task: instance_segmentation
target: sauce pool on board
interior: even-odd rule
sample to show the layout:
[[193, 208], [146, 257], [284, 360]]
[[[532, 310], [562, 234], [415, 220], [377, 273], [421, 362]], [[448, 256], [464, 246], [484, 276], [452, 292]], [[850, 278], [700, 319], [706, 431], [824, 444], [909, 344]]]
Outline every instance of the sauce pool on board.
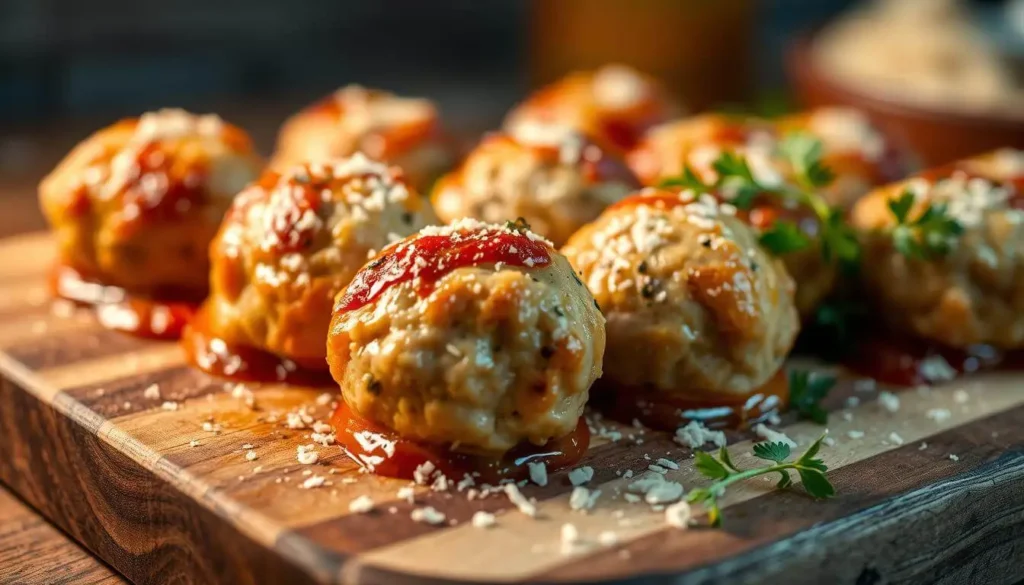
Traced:
[[199, 302], [193, 294], [180, 291], [164, 291], [153, 297], [135, 296], [118, 286], [106, 285], [86, 277], [72, 267], [58, 264], [51, 273], [50, 284], [51, 293], [55, 296], [93, 309], [99, 322], [106, 328], [140, 337], [154, 339], [177, 339], [195, 312]]
[[622, 388], [605, 384], [599, 379], [592, 391], [591, 405], [613, 420], [628, 424], [635, 420], [655, 429], [671, 431], [692, 421], [697, 421], [712, 429], [746, 429], [781, 413], [788, 406], [789, 390], [785, 371], [781, 370], [764, 385], [745, 395], [731, 395], [719, 393], [692, 393], [670, 397], [663, 392], [641, 388]]
[[218, 377], [247, 382], [273, 382], [294, 384], [304, 386], [335, 386], [327, 367], [326, 361], [319, 360], [302, 363], [252, 347], [230, 343], [209, 333], [207, 311], [204, 307], [199, 309], [193, 319], [183, 331], [181, 342], [188, 361], [199, 370]]
[[454, 483], [469, 475], [478, 484], [496, 485], [499, 481], [507, 479], [516, 481], [529, 478], [529, 463], [544, 463], [549, 471], [566, 468], [580, 461], [589, 447], [590, 433], [585, 420], [581, 416], [575, 429], [567, 436], [549, 441], [544, 445], [522, 444], [503, 454], [473, 454], [453, 450], [447, 445], [430, 445], [405, 438], [360, 417], [343, 400], [332, 416], [331, 423], [336, 429], [338, 442], [344, 449], [347, 455], [360, 465], [379, 475], [402, 479], [414, 479], [414, 471], [428, 461], [441, 473]]

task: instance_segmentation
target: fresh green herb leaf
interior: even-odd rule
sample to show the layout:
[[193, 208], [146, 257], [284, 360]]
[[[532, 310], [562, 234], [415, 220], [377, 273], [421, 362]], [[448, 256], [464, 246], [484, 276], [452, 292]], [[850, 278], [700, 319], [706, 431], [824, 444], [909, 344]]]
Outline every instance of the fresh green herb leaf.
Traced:
[[779, 463], [783, 462], [788, 459], [791, 453], [791, 448], [787, 443], [779, 442], [761, 442], [753, 445], [753, 454], [758, 458]]
[[962, 224], [948, 214], [947, 204], [941, 203], [927, 203], [918, 217], [912, 220], [910, 214], [915, 202], [915, 195], [909, 190], [905, 190], [900, 196], [888, 202], [888, 207], [897, 224], [891, 231], [892, 242], [896, 250], [904, 256], [917, 259], [930, 259], [948, 254], [956, 240], [964, 231]]
[[780, 489], [787, 488], [793, 484], [790, 470], [796, 471], [808, 494], [817, 498], [827, 498], [836, 494], [826, 475], [827, 468], [821, 460], [815, 458], [826, 434], [822, 434], [796, 461], [788, 462], [791, 451], [787, 444], [779, 442], [770, 443], [764, 442], [755, 444], [753, 448], [755, 456], [774, 463], [763, 467], [745, 470], [740, 470], [733, 465], [727, 451], [724, 447], [720, 450], [718, 459], [707, 453], [700, 451], [696, 452], [697, 468], [703, 475], [717, 481], [705, 488], [696, 488], [687, 493], [686, 501], [701, 505], [708, 515], [709, 524], [714, 527], [721, 526], [721, 511], [717, 501], [731, 484], [761, 475], [778, 473], [780, 478], [776, 485]]
[[811, 241], [793, 222], [777, 221], [770, 228], [762, 233], [759, 238], [760, 244], [773, 254], [777, 256], [803, 249], [811, 245]]
[[836, 380], [834, 376], [812, 374], [805, 370], [790, 370], [789, 375], [789, 382], [790, 402], [793, 407], [801, 416], [819, 424], [827, 424], [827, 412], [820, 405], [820, 401], [826, 397], [835, 384]]
[[726, 477], [731, 473], [725, 465], [706, 452], [698, 450], [695, 454], [696, 463], [695, 464], [696, 469], [704, 476], [713, 479], [721, 479]]
[[691, 189], [701, 193], [709, 191], [714, 187], [703, 182], [689, 165], [686, 165], [681, 175], [664, 179], [657, 186], [661, 188], [678, 187], [686, 189]]
[[512, 231], [522, 232], [530, 230], [531, 228], [527, 221], [522, 217], [518, 217], [514, 222], [510, 220], [506, 220], [504, 225], [505, 229]]
[[829, 481], [824, 473], [814, 468], [807, 467], [805, 468], [798, 468], [798, 472], [801, 478], [801, 481], [807, 492], [814, 497], [819, 498], [827, 498], [835, 495], [835, 489]]

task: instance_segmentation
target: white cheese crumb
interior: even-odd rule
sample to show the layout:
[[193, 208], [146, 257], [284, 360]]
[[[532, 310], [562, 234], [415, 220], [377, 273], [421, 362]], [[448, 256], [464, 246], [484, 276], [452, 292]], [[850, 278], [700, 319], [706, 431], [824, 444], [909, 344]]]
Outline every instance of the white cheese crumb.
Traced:
[[582, 485], [590, 481], [594, 475], [594, 471], [592, 467], [588, 466], [584, 466], [582, 467], [576, 468], [570, 471], [568, 475], [570, 482], [574, 486]]
[[619, 543], [618, 535], [613, 531], [607, 530], [599, 533], [598, 537], [598, 541], [601, 545], [606, 546], [614, 546]]
[[509, 500], [515, 505], [519, 512], [531, 517], [536, 517], [537, 513], [536, 505], [525, 497], [519, 490], [515, 484], [510, 483], [504, 486], [504, 490]]
[[572, 490], [569, 501], [569, 505], [572, 510], [581, 511], [592, 509], [601, 494], [601, 490], [595, 490], [592, 492], [586, 488], [581, 486], [577, 486]]
[[143, 393], [144, 398], [151, 400], [159, 400], [161, 397], [160, 389], [158, 384], [152, 384], [145, 389]]
[[645, 494], [644, 499], [650, 505], [666, 504], [677, 501], [683, 494], [683, 486], [676, 482], [664, 481], [651, 487]]
[[189, 447], [194, 448], [201, 445], [200, 441], [196, 439], [192, 439], [189, 443]]
[[494, 514], [483, 511], [476, 511], [472, 517], [471, 523], [473, 527], [483, 529], [492, 527], [496, 525], [496, 518]]
[[679, 443], [692, 449], [696, 449], [708, 442], [712, 443], [716, 446], [720, 447], [726, 444], [725, 432], [721, 431], [709, 430], [699, 421], [693, 420], [686, 425], [676, 429], [674, 440]]
[[878, 396], [878, 402], [883, 409], [891, 413], [896, 413], [900, 408], [900, 400], [898, 396], [891, 392], [887, 391], [881, 391]]
[[349, 511], [353, 513], [366, 513], [372, 511], [375, 505], [374, 501], [368, 496], [364, 494], [351, 501], [349, 504]]
[[530, 479], [536, 484], [540, 486], [546, 486], [548, 482], [547, 470], [545, 462], [529, 462], [528, 465]]
[[666, 474], [668, 470], [660, 465], [652, 464], [648, 466], [648, 470], [657, 473], [662, 474]]
[[566, 523], [562, 525], [560, 533], [561, 547], [562, 554], [569, 554], [573, 551], [575, 547], [580, 541], [580, 536], [578, 530], [573, 524]]
[[971, 396], [965, 390], [959, 389], [961, 390], [956, 390], [953, 394], [954, 401], [958, 404], [964, 404], [968, 402]]
[[665, 519], [667, 524], [680, 529], [687, 528], [691, 517], [691, 509], [689, 505], [686, 501], [680, 501], [665, 508]]
[[664, 458], [660, 458], [657, 460], [657, 464], [664, 468], [675, 470], [679, 470], [679, 465], [675, 462], [671, 460]]
[[785, 434], [768, 428], [764, 424], [760, 423], [753, 428], [756, 434], [766, 440], [772, 442], [781, 442], [786, 444], [792, 448], [797, 446], [797, 443]]
[[161, 406], [162, 409], [166, 411], [175, 411], [179, 410], [180, 406], [178, 402], [174, 401], [165, 401]]
[[629, 503], [639, 503], [642, 499], [641, 497], [635, 494], [631, 493], [624, 493], [623, 498]]
[[857, 440], [858, 439], [862, 439], [865, 435], [864, 431], [855, 430], [851, 430], [847, 432], [847, 436], [851, 439]]
[[904, 444], [904, 440], [900, 435], [895, 432], [891, 432], [888, 436], [888, 440], [895, 445], [899, 446]]
[[946, 421], [951, 417], [951, 413], [948, 409], [940, 408], [932, 409], [927, 411], [926, 416], [937, 423], [941, 423]]
[[930, 382], [938, 382], [951, 380], [956, 377], [957, 373], [955, 369], [940, 355], [932, 355], [921, 362], [919, 370], [922, 376]]
[[957, 455], [953, 454], [949, 454], [949, 456], [948, 456], [951, 461], [958, 462], [960, 458]]
[[829, 447], [832, 447], [836, 445], [835, 440], [831, 437], [825, 437], [822, 441], [823, 444]]
[[925, 442], [923, 442], [919, 445], [918, 450], [921, 451], [925, 450], [928, 448], [928, 444]]
[[306, 479], [301, 486], [302, 489], [312, 489], [317, 488], [323, 486], [326, 481], [324, 477], [318, 475], [314, 475]]
[[410, 516], [413, 521], [433, 525], [437, 525], [443, 523], [446, 519], [446, 515], [432, 507], [428, 506], [427, 507], [414, 509], [411, 513]]
[[414, 488], [410, 486], [406, 486], [401, 488], [397, 491], [396, 497], [399, 499], [408, 501], [409, 503], [413, 503], [415, 494]]
[[425, 461], [425, 462], [416, 467], [413, 473], [414, 482], [421, 485], [427, 484], [431, 476], [435, 470], [434, 464], [430, 461]]
[[249, 450], [245, 455], [245, 459], [248, 461], [255, 461], [258, 457], [257, 453], [253, 450]]
[[297, 449], [297, 462], [303, 465], [312, 465], [318, 462], [319, 456], [317, 451], [312, 450], [311, 446], [299, 446]]

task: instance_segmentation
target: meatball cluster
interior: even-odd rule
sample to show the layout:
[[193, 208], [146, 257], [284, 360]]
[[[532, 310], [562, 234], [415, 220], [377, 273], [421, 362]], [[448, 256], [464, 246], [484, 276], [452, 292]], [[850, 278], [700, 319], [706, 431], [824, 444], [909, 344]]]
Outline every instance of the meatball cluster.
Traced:
[[711, 196], [646, 189], [606, 210], [596, 221], [574, 234], [562, 251], [579, 272], [607, 318], [607, 345], [603, 377], [625, 391], [649, 391], [671, 396], [719, 394], [744, 395], [760, 387], [780, 369], [800, 327], [794, 302], [794, 283], [781, 262], [760, 248], [755, 231], [735, 216], [735, 209]]
[[[862, 276], [866, 294], [873, 300], [888, 324], [898, 331], [958, 348], [987, 343], [1002, 348], [1024, 347], [1024, 175], [1024, 151], [1005, 149], [922, 173], [908, 180], [879, 189], [860, 200], [851, 213], [851, 222], [863, 232], [864, 265]], [[907, 219], [913, 223], [929, 208], [941, 207], [962, 228], [962, 234], [946, 232], [947, 240], [931, 253], [910, 257], [897, 249], [892, 235], [897, 221], [889, 205], [907, 192], [913, 194], [913, 203]]]
[[507, 116], [504, 127], [513, 136], [530, 142], [558, 140], [565, 131], [575, 131], [591, 137], [604, 147], [614, 150], [625, 151], [633, 147], [646, 130], [681, 114], [682, 108], [657, 81], [628, 67], [620, 65], [608, 65], [594, 71], [573, 73], [558, 81], [539, 90], [518, 106]]
[[297, 166], [283, 172], [269, 171], [237, 196], [209, 250], [212, 264], [211, 293], [207, 306], [209, 332], [231, 344], [258, 348], [288, 358], [304, 366], [324, 369], [325, 343], [333, 298], [346, 286], [366, 260], [390, 243], [437, 221], [427, 201], [405, 182], [400, 170], [357, 154], [349, 158]]
[[459, 169], [443, 177], [434, 189], [433, 201], [438, 214], [445, 222], [467, 217], [498, 223], [509, 218], [523, 217], [535, 231], [559, 245], [584, 224], [594, 219], [610, 204], [622, 198], [640, 184], [622, 160], [574, 133], [568, 133], [555, 143], [528, 143], [503, 134], [490, 135], [468, 156]]
[[437, 109], [428, 99], [401, 97], [388, 92], [352, 85], [340, 89], [326, 98], [291, 117], [281, 129], [275, 154], [271, 164], [274, 168], [285, 170], [294, 165], [309, 162], [320, 162], [361, 152], [374, 159], [398, 166], [403, 169], [409, 182], [424, 193], [436, 178], [450, 167], [454, 161], [450, 146], [443, 133]]
[[120, 287], [131, 293], [142, 296], [200, 298], [206, 294], [209, 269], [206, 251], [234, 195], [259, 174], [262, 164], [246, 133], [213, 115], [197, 116], [184, 111], [167, 109], [124, 120], [97, 132], [75, 147], [39, 185], [41, 207], [56, 236], [60, 261], [89, 280]]
[[589, 291], [578, 279], [566, 259], [541, 237], [516, 224], [496, 225], [465, 219], [445, 227], [430, 227], [388, 248], [363, 269], [336, 304], [328, 338], [328, 363], [348, 406], [364, 418], [417, 441], [450, 445], [469, 452], [503, 452], [524, 441], [539, 445], [566, 435], [576, 427], [593, 381], [600, 376], [605, 343], [604, 320]]

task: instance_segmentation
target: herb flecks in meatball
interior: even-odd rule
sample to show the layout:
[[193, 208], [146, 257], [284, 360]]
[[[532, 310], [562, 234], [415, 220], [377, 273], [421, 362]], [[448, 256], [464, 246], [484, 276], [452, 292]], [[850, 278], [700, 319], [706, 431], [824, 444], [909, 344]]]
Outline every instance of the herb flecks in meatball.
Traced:
[[[461, 450], [501, 453], [524, 441], [540, 445], [553, 438], [565, 436], [575, 428], [592, 382], [600, 375], [604, 344], [603, 320], [586, 289], [575, 285], [570, 265], [547, 241], [523, 227], [462, 220], [449, 226], [428, 228], [382, 251], [376, 262], [366, 266], [335, 305], [328, 343], [328, 361], [347, 404], [361, 416], [413, 440], [436, 444], [457, 444]], [[368, 376], [380, 384], [377, 392], [369, 391], [365, 382]]]

